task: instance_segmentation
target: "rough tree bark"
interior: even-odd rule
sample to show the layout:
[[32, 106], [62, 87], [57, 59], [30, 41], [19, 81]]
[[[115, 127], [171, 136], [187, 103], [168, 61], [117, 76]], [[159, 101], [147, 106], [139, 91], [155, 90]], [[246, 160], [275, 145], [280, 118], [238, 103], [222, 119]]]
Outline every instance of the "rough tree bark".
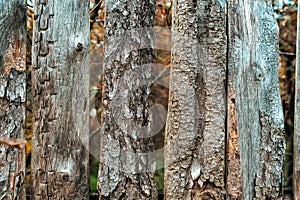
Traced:
[[228, 181], [227, 188], [229, 196], [233, 199], [277, 199], [282, 197], [282, 168], [285, 149], [283, 115], [281, 105], [278, 82], [278, 46], [277, 42], [278, 28], [272, 7], [272, 1], [259, 0], [255, 1], [243, 1], [245, 0], [234, 1], [230, 0], [228, 3], [228, 37], [229, 41], [228, 58], [228, 100], [229, 104], [228, 151]]
[[88, 118], [89, 52], [89, 1], [83, 0], [62, 1], [56, 0], [41, 0], [35, 2], [34, 8], [33, 47], [33, 56], [32, 60], [33, 64], [32, 78], [33, 98], [33, 110], [34, 122], [33, 127], [32, 160], [32, 189], [31, 191], [33, 199], [76, 199], [80, 200], [89, 198], [88, 167], [88, 163], [89, 155], [86, 149], [88, 146]]
[[295, 108], [294, 125], [295, 129], [294, 130], [294, 156], [293, 177], [293, 185], [294, 199], [296, 200], [300, 200], [300, 59], [300, 8], [300, 4], [298, 0], [297, 26], [297, 34], [296, 49], [296, 53], [297, 59], [296, 57], [297, 64], [296, 62], [295, 83]]
[[[24, 134], [25, 118], [26, 72], [25, 73], [26, 63], [26, 50], [25, 46], [26, 42], [26, 1], [22, 0], [10, 0], [12, 1], [1, 0], [0, 3], [0, 65], [0, 135], [3, 136], [17, 138], [23, 138]], [[24, 149], [20, 150], [6, 146], [3, 143], [0, 147], [0, 199], [25, 199], [25, 154]]]
[[157, 199], [157, 194], [154, 183], [155, 159], [153, 151], [153, 144], [150, 133], [150, 115], [149, 102], [151, 66], [154, 56], [154, 50], [152, 25], [155, 12], [155, 0], [107, 0], [105, 5], [106, 7], [104, 59], [103, 107], [102, 119], [101, 142], [99, 174], [99, 179], [98, 186], [100, 194], [100, 199]]
[[167, 120], [165, 149], [165, 199], [224, 199], [225, 195], [225, 186], [224, 182], [225, 172], [225, 138], [226, 96], [225, 89], [226, 67], [226, 2], [222, 0], [200, 0], [196, 1], [174, 0], [172, 10], [173, 17], [172, 36], [171, 70], [170, 85], [169, 107]]

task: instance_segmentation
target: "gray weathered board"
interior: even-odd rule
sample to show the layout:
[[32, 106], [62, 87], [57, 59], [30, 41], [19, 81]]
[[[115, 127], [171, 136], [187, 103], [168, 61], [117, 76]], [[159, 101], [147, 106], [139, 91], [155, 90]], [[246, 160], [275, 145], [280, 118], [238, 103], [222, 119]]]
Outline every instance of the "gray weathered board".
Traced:
[[62, 1], [56, 0], [42, 0], [35, 1], [34, 8], [32, 75], [33, 111], [32, 168], [32, 187], [31, 194], [33, 199], [73, 199], [80, 200], [89, 198], [89, 182], [88, 163], [89, 155], [87, 150], [88, 146], [88, 127], [89, 99], [88, 92], [89, 74], [89, 1], [83, 0]]
[[285, 150], [284, 130], [283, 115], [279, 91], [278, 78], [279, 57], [277, 40], [278, 34], [278, 26], [275, 19], [271, 1], [259, 0], [257, 1], [228, 1], [228, 36], [229, 42], [228, 57], [228, 101], [229, 105], [228, 150], [228, 180], [230, 183], [229, 193], [233, 198], [254, 199], [275, 199], [282, 196], [282, 168]]

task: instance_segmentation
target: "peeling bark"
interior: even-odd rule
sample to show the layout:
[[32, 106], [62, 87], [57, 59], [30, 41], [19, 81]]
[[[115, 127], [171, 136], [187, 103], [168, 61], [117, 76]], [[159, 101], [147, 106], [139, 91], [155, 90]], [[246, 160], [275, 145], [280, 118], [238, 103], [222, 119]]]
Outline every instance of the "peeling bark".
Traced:
[[225, 89], [226, 67], [226, 50], [227, 46], [226, 39], [226, 2], [221, 0], [201, 0], [195, 1], [173, 0], [172, 15], [173, 22], [172, 29], [172, 62], [170, 86], [169, 107], [167, 120], [165, 148], [166, 148], [165, 167], [165, 199], [225, 199], [225, 186], [224, 182], [225, 172], [225, 138], [226, 96]]
[[[1, 30], [0, 35], [0, 136], [16, 138], [24, 138], [25, 118], [26, 74], [25, 70], [26, 58], [26, 19], [25, 15], [26, 11], [26, 1], [20, 0], [12, 0], [10, 1], [0, 0], [0, 26]], [[0, 199], [10, 200], [11, 199], [19, 199], [21, 200], [26, 198], [25, 187], [25, 150], [14, 148], [1, 144], [0, 147]]]
[[296, 62], [295, 83], [295, 108], [294, 115], [295, 113], [294, 120], [294, 143], [293, 141], [294, 147], [294, 156], [293, 177], [293, 185], [294, 199], [296, 200], [300, 200], [300, 59], [300, 8], [300, 4], [298, 1], [297, 30], [296, 55], [298, 57], [296, 58], [297, 64]]
[[[257, 1], [228, 1], [228, 29], [229, 47], [228, 51], [229, 55], [228, 66], [228, 86], [230, 107], [229, 120], [229, 132], [228, 134], [229, 144], [236, 136], [238, 141], [238, 149], [233, 149], [228, 158], [230, 167], [228, 173], [228, 180], [236, 181], [227, 186], [232, 199], [280, 199], [282, 196], [282, 168], [285, 149], [283, 116], [280, 98], [278, 80], [278, 54], [277, 33], [278, 29], [274, 14], [272, 7], [272, 1], [259, 0]], [[237, 189], [241, 187], [241, 192]], [[235, 108], [233, 112], [233, 105]]]
[[106, 1], [104, 62], [103, 104], [100, 157], [99, 178], [98, 186], [100, 194], [100, 199], [157, 199], [157, 194], [153, 180], [155, 169], [155, 158], [153, 142], [151, 137], [150, 124], [150, 111], [149, 102], [150, 86], [151, 66], [154, 56], [154, 50], [152, 26], [155, 9], [155, 2], [152, 0], [108, 0]]
[[33, 64], [32, 77], [33, 103], [33, 122], [32, 155], [32, 189], [31, 191], [32, 199], [76, 199], [80, 200], [89, 198], [89, 184], [88, 163], [89, 155], [87, 150], [88, 146], [88, 110], [89, 60], [89, 1], [81, 0], [66, 1], [52, 0], [35, 1], [34, 9], [33, 46], [33, 56], [32, 60]]

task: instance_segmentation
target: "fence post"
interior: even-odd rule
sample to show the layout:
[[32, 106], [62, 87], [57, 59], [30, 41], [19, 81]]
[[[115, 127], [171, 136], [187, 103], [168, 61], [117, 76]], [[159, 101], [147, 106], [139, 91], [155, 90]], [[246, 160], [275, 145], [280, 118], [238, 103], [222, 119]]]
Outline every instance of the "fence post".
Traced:
[[294, 147], [294, 155], [293, 176], [293, 187], [294, 199], [296, 200], [300, 200], [300, 60], [299, 62], [300, 56], [300, 2], [298, 1], [297, 23], [297, 30], [296, 51], [296, 60], [295, 81], [295, 100], [294, 131], [294, 139], [293, 143]]
[[32, 188], [31, 193], [33, 199], [76, 199], [80, 200], [89, 198], [89, 184], [88, 163], [89, 155], [87, 150], [88, 146], [89, 132], [88, 118], [89, 108], [89, 93], [88, 89], [89, 83], [89, 1], [83, 0], [62, 1], [58, 0], [41, 0], [35, 1], [34, 10], [33, 44], [32, 67], [33, 117], [32, 160], [31, 164], [32, 170]]
[[230, 0], [228, 3], [228, 37], [229, 41], [228, 58], [228, 99], [229, 107], [228, 114], [229, 118], [228, 129], [228, 161], [227, 190], [230, 197], [237, 199], [276, 199], [282, 196], [282, 168], [285, 150], [283, 114], [281, 104], [278, 81], [278, 58], [279, 58], [277, 41], [278, 33], [278, 27], [275, 19], [271, 1], [258, 0], [256, 1], [236, 1]]
[[151, 112], [149, 103], [151, 68], [151, 64], [154, 58], [153, 29], [153, 19], [155, 12], [155, 0], [109, 0], [105, 2], [106, 10], [104, 50], [103, 101], [100, 157], [99, 176], [98, 186], [100, 195], [100, 199], [157, 199], [157, 194], [154, 183], [155, 161], [153, 143], [150, 127], [151, 117]]
[[166, 129], [165, 154], [165, 199], [171, 200], [176, 199], [225, 199], [225, 158], [226, 94], [225, 90], [226, 70], [226, 50], [227, 46], [226, 29], [226, 1], [216, 1], [212, 0], [198, 1], [177, 0], [179, 1], [173, 1], [172, 12], [172, 43], [169, 105]]
[[[25, 119], [25, 107], [26, 85], [26, 4], [26, 0], [10, 0], [12, 1], [0, 0], [0, 25], [1, 29], [0, 38], [0, 136], [22, 139], [24, 137]], [[25, 199], [25, 153], [24, 149], [20, 149], [14, 148], [0, 144], [0, 199]]]

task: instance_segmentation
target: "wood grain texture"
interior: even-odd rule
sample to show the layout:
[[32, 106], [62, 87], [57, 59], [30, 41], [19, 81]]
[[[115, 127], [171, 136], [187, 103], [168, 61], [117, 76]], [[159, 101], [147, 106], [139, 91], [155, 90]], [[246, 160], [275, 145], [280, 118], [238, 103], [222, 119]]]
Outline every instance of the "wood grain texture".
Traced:
[[174, 0], [172, 10], [172, 40], [171, 69], [169, 103], [166, 132], [165, 149], [165, 199], [224, 199], [225, 195], [225, 186], [224, 182], [225, 172], [225, 138], [226, 96], [225, 89], [226, 67], [226, 50], [227, 46], [226, 39], [226, 1], [204, 0], [193, 1], [179, 0]]
[[[234, 149], [230, 155], [228, 164], [232, 166], [228, 172], [228, 180], [237, 181], [236, 183], [231, 183], [229, 196], [233, 199], [280, 199], [282, 196], [282, 168], [285, 150], [283, 115], [281, 105], [278, 82], [278, 46], [277, 42], [278, 32], [278, 27], [275, 19], [271, 1], [259, 0], [257, 1], [228, 1], [228, 29], [229, 47], [228, 51], [229, 55], [228, 66], [228, 86], [230, 107], [229, 120], [229, 141], [233, 141], [235, 136], [238, 141], [238, 149]], [[236, 160], [232, 159], [235, 155]]]
[[[1, 0], [0, 3], [0, 84], [0, 136], [16, 138], [24, 138], [25, 119], [26, 79], [25, 65], [26, 63], [26, 16], [26, 1], [22, 0], [13, 0], [9, 1]], [[18, 199], [22, 200], [26, 198], [25, 195], [25, 151], [15, 148], [9, 147], [1, 143], [0, 148], [0, 199], [7, 200]]]
[[64, 1], [54, 0], [42, 0], [35, 1], [34, 8], [33, 47], [32, 65], [33, 117], [34, 117], [32, 147], [32, 189], [31, 191], [32, 199], [75, 199], [80, 200], [89, 198], [89, 184], [88, 163], [89, 155], [87, 150], [88, 146], [88, 111], [89, 61], [89, 1], [81, 0]]
[[294, 199], [296, 200], [300, 200], [300, 59], [300, 11], [300, 3], [298, 3], [297, 24], [297, 31], [296, 52], [296, 57], [295, 88], [295, 105], [294, 126], [294, 157], [293, 176], [293, 185]]
[[157, 194], [153, 180], [155, 169], [155, 158], [153, 142], [151, 138], [150, 123], [150, 108], [149, 104], [151, 65], [154, 58], [153, 32], [152, 28], [155, 11], [155, 4], [154, 0], [107, 0], [105, 3], [106, 9], [105, 22], [104, 55], [103, 109], [102, 114], [101, 147], [100, 156], [99, 177], [98, 186], [100, 194], [100, 199], [108, 199], [112, 200], [121, 199], [157, 199]]

